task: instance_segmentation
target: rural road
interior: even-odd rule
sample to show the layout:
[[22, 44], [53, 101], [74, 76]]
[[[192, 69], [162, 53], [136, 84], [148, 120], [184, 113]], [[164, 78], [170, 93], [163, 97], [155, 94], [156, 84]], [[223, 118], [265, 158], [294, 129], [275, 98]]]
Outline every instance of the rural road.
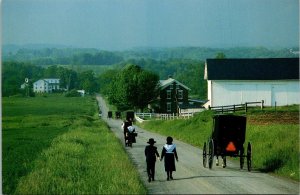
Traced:
[[[137, 141], [132, 148], [127, 147], [125, 148], [132, 161], [136, 167], [142, 179], [150, 194], [299, 194], [299, 182], [292, 181], [275, 177], [271, 175], [255, 171], [249, 172], [245, 169], [240, 171], [238, 161], [237, 163], [227, 160], [227, 167], [225, 168], [213, 165], [213, 169], [211, 170], [202, 166], [202, 150], [190, 145], [174, 139], [173, 143], [176, 143], [179, 162], [176, 162], [176, 172], [173, 173], [174, 180], [168, 181], [166, 179], [166, 174], [164, 170], [164, 163], [159, 161], [156, 162], [156, 173], [155, 177], [156, 181], [149, 183], [147, 180], [146, 164], [145, 160], [144, 151], [146, 145], [149, 138], [154, 138], [160, 154], [164, 144], [166, 143], [166, 136], [162, 136], [158, 134], [150, 132], [135, 126], [138, 134]], [[102, 113], [102, 117], [107, 123], [110, 128], [120, 140], [124, 143], [123, 135], [123, 131], [121, 128], [122, 120], [107, 119], [107, 112], [108, 110], [103, 99], [98, 94], [97, 99]]]

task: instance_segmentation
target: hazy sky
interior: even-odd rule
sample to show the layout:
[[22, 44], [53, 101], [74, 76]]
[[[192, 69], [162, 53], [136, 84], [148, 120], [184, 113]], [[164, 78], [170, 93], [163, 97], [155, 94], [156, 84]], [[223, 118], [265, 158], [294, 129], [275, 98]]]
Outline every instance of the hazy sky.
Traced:
[[59, 44], [77, 47], [88, 47], [112, 50], [129, 48], [142, 46], [161, 47], [186, 46], [223, 47], [248, 46], [281, 47], [299, 46], [299, 0], [2, 0], [2, 44], [26, 44], [30, 43]]

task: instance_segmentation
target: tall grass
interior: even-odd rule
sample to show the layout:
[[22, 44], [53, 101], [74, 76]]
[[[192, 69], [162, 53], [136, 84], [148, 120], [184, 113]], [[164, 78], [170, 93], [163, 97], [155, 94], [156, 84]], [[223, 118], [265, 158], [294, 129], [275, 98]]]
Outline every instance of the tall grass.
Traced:
[[68, 98], [57, 95], [45, 97], [25, 98], [3, 98], [2, 139], [3, 143], [2, 150], [3, 155], [2, 159], [3, 171], [2, 175], [3, 183], [3, 193], [8, 194], [88, 194], [111, 193], [147, 193], [138, 177], [137, 173], [133, 166], [130, 162], [122, 146], [119, 142], [109, 130], [106, 125], [97, 118], [95, 99], [90, 97], [80, 98]]
[[253, 164], [260, 170], [264, 172], [273, 172], [283, 176], [289, 177], [299, 181], [299, 161], [298, 157], [299, 151], [299, 126], [291, 124], [274, 124], [272, 125], [249, 125], [248, 130], [248, 140], [252, 142], [253, 148]]
[[[276, 112], [274, 109], [265, 111], [255, 110], [247, 113], [247, 121], [246, 139], [245, 143], [251, 142], [252, 148], [252, 162], [254, 169], [260, 170], [260, 171], [273, 173], [299, 181], [299, 106], [293, 106], [295, 107], [279, 108]], [[183, 141], [202, 148], [205, 141], [210, 137], [212, 129], [212, 119], [213, 113], [210, 111], [205, 111], [190, 119], [181, 119], [165, 121], [149, 121], [141, 124], [141, 126], [152, 131], [168, 136], [169, 135]], [[247, 145], [244, 144], [245, 150]]]
[[117, 139], [108, 130], [105, 124], [100, 122], [94, 122], [92, 126], [84, 126], [80, 124], [73, 129], [53, 140], [51, 147], [43, 152], [39, 158], [35, 162], [34, 170], [27, 176], [21, 179], [16, 190], [16, 194], [106, 194], [118, 194], [122, 193], [131, 194], [135, 193], [142, 194], [147, 193], [139, 180], [138, 175]]

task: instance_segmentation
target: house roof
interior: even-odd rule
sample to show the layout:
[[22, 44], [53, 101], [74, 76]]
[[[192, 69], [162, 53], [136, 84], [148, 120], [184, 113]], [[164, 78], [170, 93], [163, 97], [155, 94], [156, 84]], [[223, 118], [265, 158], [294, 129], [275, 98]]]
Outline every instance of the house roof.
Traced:
[[34, 82], [34, 84], [40, 82], [44, 81], [45, 82], [50, 83], [48, 84], [56, 83], [58, 82], [52, 82], [54, 81], [58, 81], [59, 83], [60, 79], [56, 78], [47, 78], [45, 79], [40, 79]]
[[205, 79], [210, 80], [290, 80], [299, 79], [299, 58], [260, 58], [256, 59], [206, 59], [205, 75]]
[[175, 82], [176, 84], [180, 85], [184, 88], [188, 90], [192, 90], [186, 86], [178, 81], [172, 78], [168, 78], [167, 80], [162, 80], [158, 81], [160, 82], [161, 89], [163, 89], [167, 87], [173, 83]]

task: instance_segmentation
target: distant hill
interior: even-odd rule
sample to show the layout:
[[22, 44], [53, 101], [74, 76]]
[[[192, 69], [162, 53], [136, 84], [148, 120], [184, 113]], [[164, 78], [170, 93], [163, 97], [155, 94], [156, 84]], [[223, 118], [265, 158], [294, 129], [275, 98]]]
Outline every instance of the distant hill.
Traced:
[[2, 55], [3, 61], [10, 61], [10, 60], [31, 62], [38, 65], [69, 64], [92, 65], [109, 65], [119, 63], [125, 60], [134, 59], [152, 59], [160, 61], [164, 61], [172, 59], [185, 59], [205, 61], [208, 58], [215, 58], [218, 53], [223, 53], [228, 58], [266, 58], [299, 57], [299, 47], [276, 49], [269, 49], [262, 47], [246, 47], [224, 48], [187, 47], [161, 48], [151, 48], [147, 47], [141, 48], [136, 48], [124, 51], [107, 51], [91, 48], [76, 48], [60, 45], [33, 44], [31, 45], [26, 45], [22, 46], [14, 45], [4, 45], [2, 49]]
[[262, 47], [246, 47], [224, 48], [216, 48], [194, 47], [178, 47], [174, 48], [138, 48], [128, 51], [123, 52], [125, 58], [129, 59], [132, 58], [149, 58], [158, 60], [175, 59], [186, 59], [201, 60], [203, 61], [209, 58], [215, 58], [217, 53], [223, 53], [228, 58], [280, 58], [285, 57], [289, 58], [294, 57], [299, 57], [299, 52], [292, 52], [295, 51], [299, 51], [299, 47], [290, 48], [286, 48], [273, 50]]

